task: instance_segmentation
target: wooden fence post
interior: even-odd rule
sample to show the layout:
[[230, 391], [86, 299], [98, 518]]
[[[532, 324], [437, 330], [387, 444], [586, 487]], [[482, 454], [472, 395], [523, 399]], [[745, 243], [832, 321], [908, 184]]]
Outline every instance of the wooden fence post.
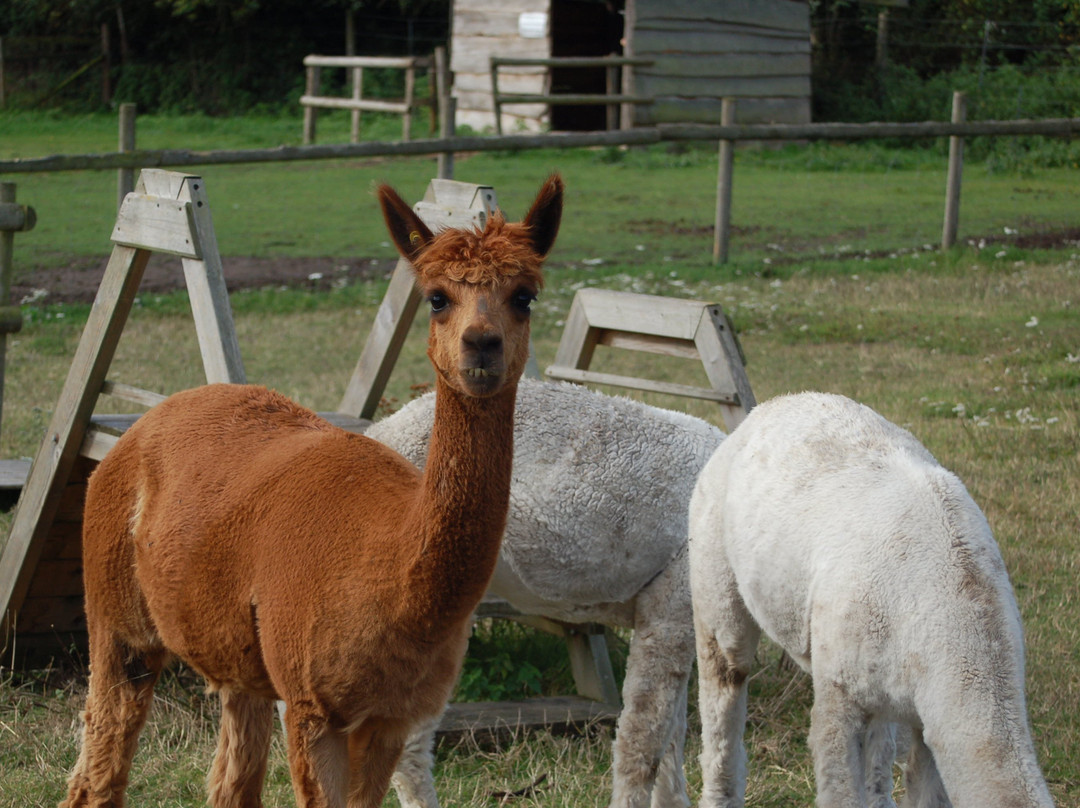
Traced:
[[415, 65], [411, 64], [406, 68], [405, 77], [405, 104], [406, 110], [403, 116], [403, 121], [402, 140], [406, 142], [410, 141], [411, 131], [411, 120], [414, 101], [415, 81]]
[[[944, 251], [950, 248], [956, 243], [958, 228], [959, 207], [962, 179], [964, 142], [962, 137], [953, 135], [949, 139], [949, 155], [944, 220], [941, 246]], [[964, 123], [966, 119], [966, 94], [957, 90], [953, 95], [951, 123]]]
[[[605, 94], [609, 96], [617, 94], [618, 74], [620, 68], [615, 65], [610, 65], [605, 68], [606, 81], [605, 86]], [[605, 105], [606, 119], [605, 131], [612, 131], [619, 128], [619, 115], [621, 106], [611, 105]], [[615, 58], [617, 54], [613, 53], [608, 55]]]
[[[119, 108], [119, 123], [118, 152], [123, 153], [134, 151], [136, 146], [136, 103], [122, 103]], [[126, 195], [134, 190], [135, 184], [135, 169], [131, 167], [117, 169], [117, 210], [119, 211]]]
[[7, 333], [17, 333], [22, 327], [22, 316], [19, 308], [10, 304], [10, 291], [13, 279], [13, 257], [14, 233], [18, 231], [27, 231], [33, 228], [36, 221], [36, 214], [32, 208], [16, 205], [16, 183], [0, 182], [0, 414], [2, 412]]
[[[456, 128], [456, 100], [450, 94], [450, 76], [446, 48], [441, 46], [434, 49], [434, 68], [435, 90], [438, 111], [439, 137], [445, 139], [453, 136]], [[454, 167], [454, 151], [439, 152], [437, 159], [437, 177], [441, 179], [453, 179]]]
[[[444, 112], [440, 119], [440, 138], [452, 138], [456, 125], [456, 98], [448, 95], [444, 100]], [[454, 176], [454, 151], [446, 151], [438, 153], [437, 160], [437, 178], [451, 180]]]
[[501, 105], [498, 87], [498, 64], [496, 60], [492, 58], [490, 67], [492, 98], [496, 134], [503, 135], [501, 116]]
[[[714, 233], [713, 260], [714, 264], [727, 263], [730, 232], [730, 220], [732, 196], [733, 163], [734, 141], [722, 139], [719, 142], [719, 161], [717, 187], [717, 200]], [[721, 126], [734, 126], [736, 101], [733, 97], [726, 97], [722, 99], [721, 116]]]
[[[363, 75], [363, 67], [356, 67], [352, 69], [352, 97], [354, 101], [358, 101], [362, 98]], [[357, 108], [351, 110], [351, 143], [358, 143], [360, 139], [361, 109]]]
[[[304, 145], [314, 144], [316, 135], [317, 111], [315, 107], [307, 105], [304, 108], [303, 133], [302, 141]], [[305, 96], [318, 96], [320, 78], [320, 68], [316, 66], [306, 66], [306, 83]]]

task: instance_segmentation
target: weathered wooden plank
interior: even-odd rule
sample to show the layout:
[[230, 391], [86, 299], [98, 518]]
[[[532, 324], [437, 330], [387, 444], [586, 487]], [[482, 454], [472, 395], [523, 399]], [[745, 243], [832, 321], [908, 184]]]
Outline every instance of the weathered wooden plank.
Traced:
[[353, 68], [375, 67], [402, 68], [414, 67], [419, 68], [431, 67], [431, 59], [427, 57], [334, 56], [308, 55], [303, 60], [304, 66]]
[[526, 12], [534, 12], [538, 10], [536, 0], [456, 0], [454, 7], [455, 15], [466, 9], [479, 14], [494, 14], [511, 13], [515, 15]]
[[554, 365], [578, 369], [587, 368], [591, 361], [597, 344], [598, 334], [590, 325], [583, 293], [587, 290], [581, 290], [574, 296], [557, 350]]
[[17, 459], [11, 460], [0, 460], [0, 490], [7, 490], [22, 489], [28, 475], [31, 464], [29, 460]]
[[719, 304], [708, 306], [699, 326], [695, 341], [711, 384], [717, 389], [735, 391], [736, 402], [721, 404], [726, 427], [729, 432], [735, 429], [757, 403], [745, 370], [745, 360], [734, 329], [730, 320]]
[[594, 328], [635, 331], [642, 334], [692, 341], [695, 336], [703, 305], [700, 301], [597, 289], [582, 289], [575, 296], [582, 301], [588, 323]]
[[553, 365], [546, 368], [546, 375], [550, 378], [584, 384], [599, 384], [710, 401], [721, 403], [738, 404], [736, 396], [711, 389], [643, 378], [626, 376], [595, 371]]
[[546, 57], [550, 55], [550, 45], [548, 39], [523, 39], [519, 37], [497, 36], [467, 36], [455, 37], [451, 60], [451, 68], [452, 72], [485, 73], [490, 69], [490, 55], [500, 55], [513, 54], [520, 57]]
[[301, 95], [300, 102], [301, 106], [335, 109], [341, 109], [383, 112], [401, 114], [409, 112], [410, 106], [403, 102], [395, 102], [362, 98], [358, 99], [305, 95]]
[[155, 406], [165, 400], [166, 396], [156, 392], [150, 391], [127, 384], [111, 381], [106, 381], [102, 386], [101, 393], [149, 408]]
[[606, 56], [590, 57], [557, 57], [527, 58], [516, 55], [511, 57], [492, 55], [490, 59], [490, 64], [501, 68], [520, 67], [547, 67], [592, 68], [614, 66], [646, 66], [652, 63], [651, 59], [632, 57]]
[[194, 232], [193, 212], [189, 203], [136, 193], [126, 195], [120, 210], [112, 235], [112, 240], [115, 244], [198, 259], [201, 254]]
[[556, 734], [581, 731], [596, 723], [612, 723], [618, 718], [618, 711], [599, 701], [570, 697], [551, 697], [513, 702], [454, 703], [449, 705], [440, 722], [436, 737], [451, 742], [470, 736], [480, 743], [490, 743], [510, 736], [519, 737], [522, 730], [542, 728]]
[[79, 453], [83, 457], [100, 462], [116, 444], [119, 436], [105, 431], [91, 424], [87, 429], [79, 449]]
[[[466, 113], [470, 111], [481, 111], [486, 112], [486, 126], [492, 126], [492, 119], [493, 103], [492, 96], [490, 92], [462, 92], [457, 94], [459, 113]], [[547, 104], [537, 104], [535, 105], [516, 105], [510, 110], [505, 110], [504, 115], [522, 118], [539, 118], [547, 113]], [[460, 120], [460, 124], [468, 124], [467, 120]]]
[[809, 32], [809, 4], [796, 0], [725, 0], [721, 3], [710, 0], [635, 0], [636, 24], [641, 25], [653, 20], [678, 20], [697, 21], [701, 20], [740, 24], [791, 31]]
[[89, 316], [43, 442], [35, 458], [0, 559], [0, 606], [6, 622], [20, 609], [36, 567], [66, 481], [75, 463], [85, 430], [150, 255], [149, 251], [117, 245], [113, 250]]
[[499, 93], [499, 100], [501, 105], [514, 105], [536, 103], [542, 103], [556, 105], [573, 105], [632, 104], [647, 104], [652, 103], [652, 99], [638, 96], [624, 95], [584, 94], [524, 95]]
[[[651, 106], [639, 108], [639, 122], [654, 124], [721, 124], [722, 98], [686, 98], [658, 97]], [[811, 112], [809, 97], [775, 98], [755, 98], [739, 97], [735, 119], [739, 125], [772, 124], [791, 126], [805, 124], [817, 126], [809, 123]], [[714, 140], [720, 138], [719, 134], [710, 138], [699, 138]], [[759, 139], [768, 139], [763, 132]]]
[[[531, 69], [529, 73], [520, 72], [500, 71], [499, 78], [499, 88], [501, 92], [512, 93], [533, 93], [538, 94], [544, 91], [547, 77], [545, 71], [541, 69]], [[491, 90], [490, 74], [455, 73], [454, 81], [455, 93], [459, 100], [460, 105], [461, 94], [469, 92], [481, 92], [490, 94]]]
[[467, 36], [518, 36], [520, 11], [502, 8], [481, 10], [470, 7], [460, 8], [460, 3], [455, 5], [452, 23], [453, 35], [455, 39]]
[[654, 58], [658, 55], [673, 52], [692, 54], [742, 53], [810, 53], [811, 48], [808, 36], [795, 34], [773, 35], [765, 33], [749, 33], [739, 29], [704, 31], [698, 26], [688, 30], [652, 29], [640, 29], [636, 31], [634, 43], [635, 53], [640, 56]]
[[202, 246], [202, 261], [183, 258], [182, 263], [207, 383], [245, 383], [246, 377], [226, 286], [208, 198], [202, 178], [191, 176], [184, 179], [178, 198], [191, 203], [198, 240]]
[[757, 78], [797, 76], [809, 77], [811, 72], [810, 53], [797, 54], [757, 53], [723, 54], [710, 55], [673, 53], [655, 56], [655, 66], [637, 69], [636, 77], [647, 84], [655, 82], [663, 86], [661, 78], [679, 82], [676, 86], [694, 86], [693, 82], [685, 79], [713, 81], [750, 77]]
[[652, 353], [677, 358], [700, 359], [696, 346], [684, 340], [658, 336], [648, 335], [625, 331], [602, 329], [598, 333], [597, 342], [607, 347]]
[[810, 97], [811, 87], [809, 74], [781, 76], [734, 76], [699, 78], [641, 75], [635, 76], [635, 89], [640, 96], [652, 96], [657, 103], [665, 96], [678, 98], [697, 97], [701, 98], [746, 97]]

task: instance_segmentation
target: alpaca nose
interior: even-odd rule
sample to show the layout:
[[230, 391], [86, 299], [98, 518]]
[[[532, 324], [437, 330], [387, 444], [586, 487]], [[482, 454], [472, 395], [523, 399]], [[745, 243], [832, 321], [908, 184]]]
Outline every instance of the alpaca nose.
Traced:
[[462, 337], [463, 343], [470, 349], [483, 353], [488, 353], [501, 350], [503, 341], [502, 335], [498, 332], [490, 329], [470, 329], [465, 332]]

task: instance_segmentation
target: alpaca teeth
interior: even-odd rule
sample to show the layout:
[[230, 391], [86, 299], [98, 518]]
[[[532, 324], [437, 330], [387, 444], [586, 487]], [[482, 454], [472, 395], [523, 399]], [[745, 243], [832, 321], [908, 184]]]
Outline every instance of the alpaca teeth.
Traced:
[[492, 376], [497, 375], [483, 368], [477, 367], [475, 368], [471, 368], [466, 371], [468, 375], [474, 378], [482, 378], [486, 376]]

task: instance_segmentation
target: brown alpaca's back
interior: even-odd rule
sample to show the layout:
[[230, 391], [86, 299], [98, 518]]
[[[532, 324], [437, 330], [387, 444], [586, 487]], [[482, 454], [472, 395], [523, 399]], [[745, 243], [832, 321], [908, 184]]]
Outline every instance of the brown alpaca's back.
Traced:
[[[131, 593], [142, 592], [150, 613], [142, 609], [131, 643], [145, 642], [146, 625], [154, 625], [161, 644], [199, 670], [217, 687], [241, 685], [269, 696], [285, 691], [287, 682], [270, 682], [255, 632], [299, 632], [306, 623], [332, 613], [343, 569], [350, 570], [350, 584], [362, 588], [375, 616], [353, 613], [341, 627], [358, 640], [393, 626], [400, 594], [387, 584], [402, 580], [401, 562], [381, 515], [388, 511], [406, 518], [417, 495], [419, 472], [395, 453], [366, 438], [336, 428], [279, 395], [255, 386], [214, 385], [179, 394], [140, 419], [118, 443], [114, 454], [91, 479], [88, 500], [108, 503], [108, 510], [88, 509], [83, 554], [109, 560], [107, 580], [88, 582], [88, 605], [131, 602]], [[295, 589], [299, 602], [283, 608], [282, 600]], [[270, 599], [275, 611], [264, 615], [262, 603]], [[345, 483], [348, 496], [333, 495]]]
[[492, 575], [507, 514], [516, 387], [528, 355], [529, 305], [541, 285], [540, 264], [553, 242], [561, 210], [561, 181], [550, 179], [522, 224], [509, 225], [494, 215], [483, 232], [434, 236], [391, 189], [379, 190], [387, 225], [399, 249], [418, 269], [418, 282], [433, 307], [428, 351], [436, 370], [436, 418], [424, 473], [378, 442], [339, 429], [280, 395], [253, 385], [210, 385], [174, 395], [139, 419], [101, 463], [89, 482], [84, 518], [83, 556], [91, 671], [81, 754], [70, 779], [66, 807], [122, 805], [128, 772], [156, 680], [168, 656], [177, 656], [204, 675], [223, 700], [219, 747], [208, 782], [213, 806], [259, 806], [275, 700], [285, 700], [289, 763], [299, 806], [379, 806], [411, 726], [440, 712], [459, 671], [473, 610]]

